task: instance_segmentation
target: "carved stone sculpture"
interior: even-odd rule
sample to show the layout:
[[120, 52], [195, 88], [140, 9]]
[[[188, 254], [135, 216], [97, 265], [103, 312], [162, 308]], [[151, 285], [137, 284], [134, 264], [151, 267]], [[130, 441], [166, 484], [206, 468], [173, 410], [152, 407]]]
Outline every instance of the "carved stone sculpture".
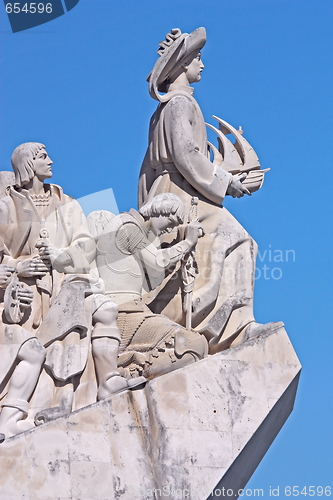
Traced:
[[[34, 389], [46, 354], [43, 376], [47, 372], [50, 395], [46, 395], [43, 387], [45, 401], [52, 401], [51, 408], [42, 408], [35, 418], [36, 425], [66, 414], [72, 409], [75, 388], [79, 385], [79, 377], [85, 369], [90, 351], [94, 360], [98, 386], [97, 399], [102, 399], [113, 393], [144, 383], [143, 379], [128, 382], [117, 370], [117, 360], [120, 337], [116, 322], [118, 310], [116, 304], [106, 297], [95, 266], [95, 243], [89, 232], [84, 214], [76, 201], [64, 194], [58, 186], [43, 183], [52, 176], [51, 161], [42, 143], [27, 143], [19, 146], [14, 152], [12, 158], [16, 186], [9, 187], [5, 196], [0, 202], [0, 234], [3, 240], [6, 264], [2, 264], [3, 277], [2, 285], [7, 287], [3, 302], [3, 320], [1, 326], [1, 337], [6, 343], [2, 349], [10, 352], [8, 356], [1, 354], [7, 363], [2, 362], [1, 391], [5, 393], [8, 380], [9, 384], [7, 397], [1, 403], [0, 429], [8, 436], [33, 426], [32, 421], [19, 422], [27, 413], [27, 402]], [[15, 369], [16, 360], [21, 360]], [[17, 296], [15, 307], [14, 292]]]
[[41, 499], [60, 498], [75, 500], [79, 498], [114, 500], [148, 500], [164, 497], [158, 494], [159, 488], [169, 499], [205, 500], [209, 498], [223, 498], [220, 490], [233, 489], [233, 498], [237, 498], [239, 489], [244, 487], [292, 410], [299, 376], [300, 364], [283, 327], [275, 332], [270, 332], [232, 348], [149, 381], [143, 390], [118, 394], [27, 432], [4, 441], [0, 446], [0, 492], [6, 500], [28, 497]]
[[99, 235], [93, 222], [101, 218], [100, 212], [90, 214], [89, 218], [92, 224], [92, 232], [96, 233], [97, 253], [96, 261], [100, 275], [105, 285], [106, 296], [112, 299], [119, 307], [118, 325], [121, 333], [121, 341], [118, 363], [124, 370], [150, 378], [174, 370], [203, 357], [207, 354], [207, 342], [204, 337], [171, 321], [165, 316], [152, 313], [142, 300], [142, 290], [146, 276], [149, 280], [154, 278], [162, 281], [168, 268], [180, 261], [195, 246], [202, 227], [196, 222], [187, 225], [185, 239], [163, 249], [158, 248], [159, 242], [157, 237], [184, 222], [184, 208], [180, 198], [167, 192], [155, 197], [138, 212], [134, 209], [112, 218]]
[[[199, 106], [193, 96], [191, 84], [200, 80], [203, 67], [200, 51], [207, 41], [204, 27], [188, 34], [176, 29], [167, 35], [166, 42], [160, 42], [159, 58], [148, 78], [150, 96], [159, 101], [159, 105], [150, 122], [148, 149], [141, 169], [139, 187], [139, 206], [147, 202], [151, 197], [163, 192], [170, 192], [180, 196], [186, 211], [190, 211], [192, 197], [198, 197], [197, 216], [206, 234], [198, 242], [196, 249], [196, 258], [198, 273], [194, 283], [192, 306], [192, 325], [196, 331], [203, 333], [210, 342], [210, 352], [214, 352], [216, 344], [223, 344], [226, 348], [269, 330], [274, 324], [260, 325], [255, 322], [253, 314], [253, 290], [257, 244], [222, 204], [225, 196], [240, 197], [251, 194], [246, 185], [247, 172], [254, 171], [259, 168], [257, 157], [253, 155], [252, 164], [238, 164], [238, 170], [227, 155], [215, 154], [214, 163], [208, 157], [205, 123]], [[185, 325], [185, 318], [181, 300], [182, 276], [178, 272], [163, 288], [150, 297], [149, 307], [155, 312], [164, 314], [174, 321]], [[252, 192], [262, 184], [263, 173], [254, 183], [252, 173], [248, 184]], [[220, 120], [223, 132], [226, 123]]]
[[[72, 500], [83, 497], [113, 499], [151, 498], [158, 491], [171, 492], [180, 487], [183, 497], [199, 500], [212, 496], [214, 487], [232, 489], [236, 499], [293, 408], [300, 366], [281, 322], [259, 325], [253, 317], [253, 289], [257, 244], [222, 204], [226, 194], [236, 198], [256, 192], [262, 185], [266, 170], [262, 170], [256, 153], [239, 130], [216, 116], [218, 127], [208, 125], [218, 137], [218, 147], [207, 141], [205, 122], [190, 84], [200, 81], [203, 65], [200, 52], [207, 40], [204, 27], [189, 34], [173, 29], [160, 44], [159, 58], [148, 78], [150, 95], [160, 103], [150, 122], [149, 143], [139, 178], [139, 209], [116, 215], [101, 209], [85, 217], [79, 204], [55, 185], [44, 182], [52, 176], [52, 163], [42, 143], [25, 143], [15, 149], [12, 158], [14, 174], [0, 171], [0, 444], [0, 469], [6, 472], [0, 478], [0, 494], [9, 499], [27, 497], [47, 500], [56, 496]], [[230, 132], [235, 138], [235, 144], [228, 139]]]

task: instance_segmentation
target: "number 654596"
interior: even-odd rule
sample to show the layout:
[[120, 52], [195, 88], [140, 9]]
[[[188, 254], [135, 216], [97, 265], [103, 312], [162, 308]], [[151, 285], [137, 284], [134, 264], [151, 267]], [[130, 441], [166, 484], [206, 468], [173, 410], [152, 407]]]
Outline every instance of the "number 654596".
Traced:
[[35, 13], [39, 13], [41, 14], [45, 12], [47, 13], [51, 13], [52, 11], [52, 3], [47, 3], [46, 5], [42, 3], [25, 3], [21, 8], [21, 3], [19, 2], [15, 2], [17, 3], [7, 3], [6, 6], [6, 12], [9, 13], [19, 13], [21, 12], [34, 14]]

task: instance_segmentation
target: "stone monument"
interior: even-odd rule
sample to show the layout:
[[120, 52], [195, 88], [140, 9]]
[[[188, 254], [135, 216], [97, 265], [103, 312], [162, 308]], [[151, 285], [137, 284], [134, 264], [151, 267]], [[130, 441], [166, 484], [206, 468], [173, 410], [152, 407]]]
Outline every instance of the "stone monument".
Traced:
[[[206, 126], [191, 85], [200, 80], [204, 66], [200, 57], [207, 38], [203, 27], [188, 34], [174, 28], [159, 45], [158, 59], [148, 78], [150, 95], [160, 103], [150, 122], [148, 147], [139, 178], [139, 209], [116, 215], [106, 211], [92, 212], [86, 219], [77, 201], [64, 194], [61, 187], [44, 182], [52, 176], [52, 163], [42, 143], [26, 143], [17, 147], [12, 156], [13, 173], [0, 172], [0, 283], [1, 303], [0, 352], [2, 361], [0, 375], [0, 499], [59, 499], [130, 500], [168, 497], [201, 500], [228, 495], [237, 498], [293, 408], [300, 369], [300, 365], [281, 322], [258, 324], [253, 317], [253, 290], [257, 244], [222, 204], [226, 195], [237, 198], [254, 193], [261, 187], [266, 173], [242, 132], [216, 116], [218, 127], [208, 125], [217, 135], [218, 147], [207, 141]], [[228, 135], [234, 135], [235, 143], [230, 142]]]

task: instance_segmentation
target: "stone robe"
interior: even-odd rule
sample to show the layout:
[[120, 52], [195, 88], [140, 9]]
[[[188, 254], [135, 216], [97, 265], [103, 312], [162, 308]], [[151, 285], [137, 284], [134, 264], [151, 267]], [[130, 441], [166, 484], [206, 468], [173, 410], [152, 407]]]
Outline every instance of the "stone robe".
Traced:
[[[50, 185], [50, 200], [43, 220], [26, 190], [17, 191], [12, 187], [7, 190], [7, 195], [0, 200], [0, 233], [4, 241], [6, 251], [5, 262], [15, 268], [19, 262], [38, 256], [38, 251], [35, 245], [40, 238], [40, 231], [46, 228], [48, 241], [71, 256], [72, 264], [64, 267], [54, 264], [52, 271], [44, 277], [20, 278], [34, 293], [34, 299], [31, 308], [27, 309], [20, 324], [24, 329], [8, 324], [2, 308], [2, 321], [0, 327], [0, 342], [1, 356], [0, 381], [6, 382], [7, 376], [13, 367], [20, 346], [28, 337], [39, 336], [39, 329], [49, 309], [59, 292], [65, 276], [72, 275], [74, 288], [78, 288], [80, 281], [88, 282], [92, 280], [91, 265], [94, 265], [95, 243], [88, 230], [86, 219], [78, 202], [63, 193], [59, 186]], [[56, 336], [48, 349], [46, 364], [57, 378], [62, 380], [81, 372], [86, 365], [90, 342], [91, 324], [91, 312], [89, 319], [86, 313], [82, 319], [86, 330], [85, 335], [73, 332], [65, 338], [66, 324], [63, 333], [63, 340], [58, 340]], [[84, 295], [80, 305], [84, 309]], [[62, 318], [65, 325], [67, 318]]]
[[[191, 94], [191, 88], [183, 89], [167, 102], [159, 105], [151, 120], [149, 134], [149, 146], [141, 169], [139, 185], [139, 207], [154, 196], [164, 192], [170, 192], [179, 196], [189, 214], [192, 197], [198, 197], [197, 218], [202, 224], [206, 235], [199, 239], [196, 249], [196, 256], [199, 272], [194, 285], [192, 326], [198, 331], [205, 334], [212, 344], [229, 338], [246, 324], [253, 320], [253, 292], [256, 254], [257, 246], [255, 242], [233, 216], [222, 206], [232, 175], [222, 167], [217, 166], [210, 162], [207, 152], [207, 141], [205, 124], [200, 108]], [[184, 325], [185, 318], [182, 312], [181, 290], [182, 286], [181, 273], [176, 270], [171, 278], [166, 280], [163, 287], [149, 297], [149, 306], [154, 312], [164, 314], [174, 321]]]

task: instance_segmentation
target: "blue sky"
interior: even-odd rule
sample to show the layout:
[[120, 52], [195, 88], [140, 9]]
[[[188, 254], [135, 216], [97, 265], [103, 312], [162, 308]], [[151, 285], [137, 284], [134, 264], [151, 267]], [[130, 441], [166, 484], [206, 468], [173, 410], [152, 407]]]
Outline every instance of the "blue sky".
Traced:
[[[164, 3], [153, 0], [82, 0], [70, 13], [41, 26], [24, 32], [12, 34], [4, 9], [0, 9], [0, 67], [1, 71], [0, 170], [10, 170], [10, 154], [19, 143], [30, 141], [44, 142], [54, 163], [54, 182], [63, 186], [65, 192], [78, 198], [112, 187], [120, 211], [136, 206], [137, 179], [147, 143], [148, 123], [157, 103], [148, 95], [146, 79], [157, 57], [158, 43], [171, 28], [178, 27], [188, 32], [200, 26], [206, 27], [208, 40], [202, 54], [205, 67], [201, 82], [195, 85], [195, 95], [208, 122], [214, 113], [237, 127], [242, 125], [246, 137], [258, 154], [263, 168], [271, 168], [262, 189], [251, 197], [239, 200], [228, 199], [225, 204], [258, 242], [261, 259], [257, 263], [261, 276], [256, 280], [255, 310], [259, 322], [283, 320], [303, 367], [295, 409], [247, 486], [268, 491], [270, 486], [332, 486], [332, 329], [329, 313], [332, 297], [332, 198], [331, 191], [332, 81], [333, 3], [329, 0], [170, 0]], [[288, 262], [274, 262], [269, 251], [294, 251]], [[264, 278], [263, 265], [270, 269]]]

